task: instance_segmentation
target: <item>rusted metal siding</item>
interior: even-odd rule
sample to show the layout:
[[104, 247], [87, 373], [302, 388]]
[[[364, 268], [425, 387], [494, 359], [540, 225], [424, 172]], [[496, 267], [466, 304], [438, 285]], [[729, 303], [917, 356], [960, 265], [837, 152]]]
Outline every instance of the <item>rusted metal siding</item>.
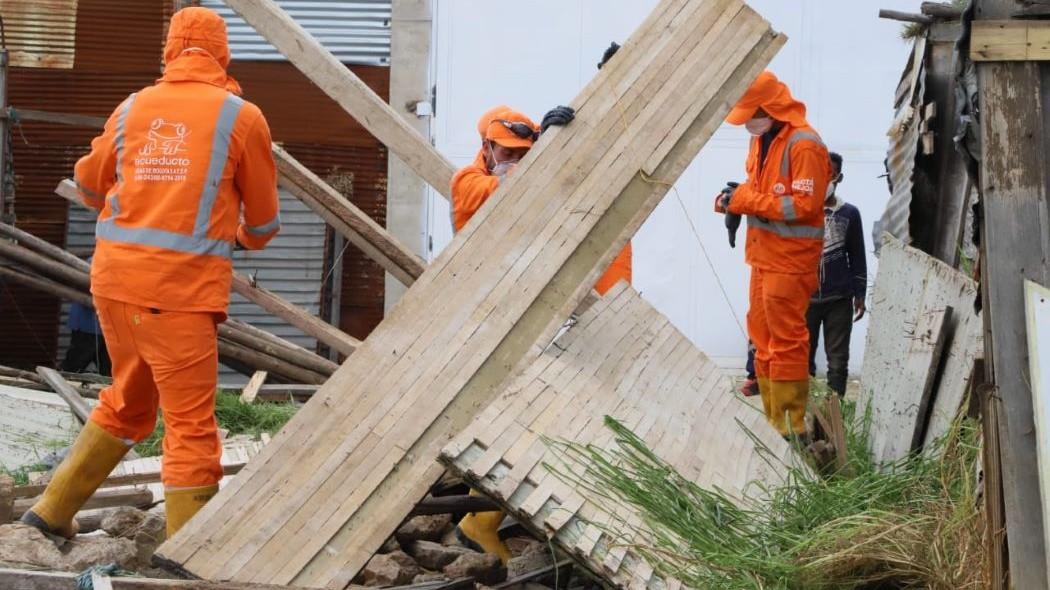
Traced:
[[[14, 107], [101, 116], [107, 116], [126, 95], [150, 83], [160, 75], [162, 46], [165, 25], [172, 11], [170, 0], [79, 0], [76, 4], [76, 32], [74, 60], [72, 69], [10, 68], [8, 82], [9, 103]], [[14, 212], [18, 226], [60, 246], [65, 244], [67, 203], [52, 192], [61, 179], [71, 176], [74, 163], [84, 153], [96, 130], [28, 122], [12, 128], [13, 163], [15, 174]], [[25, 367], [51, 363], [55, 356], [59, 315], [59, 301], [34, 291], [7, 284], [0, 284], [0, 362]], [[1, 5], [0, 15], [14, 14], [19, 4], [38, 6], [39, 0], [8, 0]]]
[[[235, 61], [229, 69], [245, 89], [245, 97], [258, 105], [269, 121], [273, 138], [304, 164], [323, 178], [336, 174], [353, 175], [353, 193], [351, 200], [380, 224], [385, 224], [386, 211], [387, 149], [288, 62]], [[365, 338], [383, 317], [384, 275], [382, 268], [354, 247], [350, 245], [342, 255], [343, 269], [339, 327], [357, 338]], [[389, 68], [376, 66], [354, 66], [350, 69], [383, 98], [388, 96]]]
[[9, 50], [10, 65], [21, 67], [52, 68], [72, 68], [74, 64], [76, 30], [77, 0], [0, 0], [0, 13], [3, 17], [3, 44]]

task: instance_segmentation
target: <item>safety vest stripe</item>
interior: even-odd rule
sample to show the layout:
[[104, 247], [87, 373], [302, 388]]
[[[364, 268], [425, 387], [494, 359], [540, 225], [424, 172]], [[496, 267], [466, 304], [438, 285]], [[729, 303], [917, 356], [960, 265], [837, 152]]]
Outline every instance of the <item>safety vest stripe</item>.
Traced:
[[114, 139], [116, 160], [116, 178], [118, 184], [123, 182], [122, 169], [122, 157], [124, 148], [125, 134], [125, 123], [131, 107], [136, 97], [136, 93], [132, 93], [126, 100], [122, 109], [117, 118], [117, 122]]
[[800, 131], [793, 134], [788, 140], [787, 146], [785, 147], [781, 161], [781, 176], [788, 176], [790, 173], [790, 151], [793, 146], [800, 141], [805, 140], [811, 140], [822, 146], [824, 145], [820, 137], [814, 133], [804, 131]]
[[791, 196], [783, 196], [781, 199], [782, 210], [785, 221], [793, 221], [797, 219], [797, 215], [794, 206], [794, 202]]
[[254, 226], [246, 226], [246, 230], [250, 233], [256, 235], [267, 235], [279, 229], [281, 225], [279, 213], [273, 219], [266, 223]]
[[204, 239], [168, 231], [148, 228], [130, 228], [117, 225], [112, 218], [97, 222], [96, 231], [96, 236], [102, 239], [131, 244], [152, 246], [169, 250], [199, 255], [212, 255], [228, 258], [232, 256], [233, 248], [231, 244], [225, 241]]
[[85, 196], [91, 199], [95, 200], [102, 199], [104, 196], [86, 187], [78, 181], [75, 180], [76, 189]]
[[213, 136], [213, 141], [206, 179], [200, 199], [193, 234], [202, 240], [207, 235], [212, 214], [223, 172], [226, 166], [233, 128], [244, 100], [229, 92], [221, 107]]
[[824, 234], [824, 228], [822, 224], [821, 227], [801, 225], [790, 225], [786, 223], [775, 221], [764, 221], [753, 216], [748, 216], [747, 220], [749, 228], [755, 228], [765, 230], [786, 238], [806, 238], [823, 240]]

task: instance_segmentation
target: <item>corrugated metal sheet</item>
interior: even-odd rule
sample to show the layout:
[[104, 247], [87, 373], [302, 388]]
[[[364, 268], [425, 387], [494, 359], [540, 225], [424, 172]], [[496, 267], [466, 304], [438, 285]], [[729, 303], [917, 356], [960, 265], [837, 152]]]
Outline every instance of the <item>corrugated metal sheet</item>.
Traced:
[[3, 18], [3, 44], [9, 50], [10, 66], [44, 68], [72, 68], [74, 64], [76, 29], [77, 0], [0, 0], [0, 14]]
[[[278, 0], [277, 4], [292, 16], [294, 20], [315, 37], [344, 64], [381, 65], [389, 64], [391, 4], [390, 0]], [[285, 61], [283, 55], [279, 52], [221, 0], [204, 0], [200, 4], [218, 12], [226, 19], [233, 60], [243, 60]]]
[[[159, 75], [164, 28], [172, 10], [171, 0], [77, 0], [76, 5], [76, 33], [73, 69], [49, 69], [13, 67], [9, 70], [8, 87], [9, 102], [13, 107], [105, 116], [129, 93], [149, 84]], [[16, 183], [14, 201], [16, 225], [60, 246], [65, 244], [67, 203], [52, 193], [59, 180], [70, 176], [76, 159], [84, 153], [95, 131], [58, 125], [27, 123], [12, 129], [12, 149]], [[7, 284], [0, 285], [0, 363], [24, 367], [51, 363], [56, 355], [59, 302], [38, 292]], [[39, 7], [52, 0], [5, 0], [2, 7], [4, 17], [21, 5]]]
[[915, 39], [913, 49], [908, 66], [897, 89], [895, 119], [889, 133], [891, 139], [887, 159], [887, 170], [892, 193], [881, 219], [877, 222], [873, 241], [877, 253], [881, 245], [882, 233], [886, 232], [910, 244], [909, 224], [913, 185], [913, 176], [920, 138], [920, 126], [924, 92], [926, 37], [920, 36]]
[[[294, 196], [282, 190], [280, 201], [281, 208], [282, 230], [263, 251], [252, 252], [242, 251], [235, 254], [234, 267], [243, 274], [256, 276], [259, 284], [313, 314], [317, 314], [319, 308], [321, 279], [324, 271], [324, 248], [325, 226], [323, 221]], [[235, 293], [231, 298], [229, 312], [231, 316], [280, 336], [311, 350], [316, 348], [316, 340], [270, 314]], [[82, 207], [74, 207], [70, 209], [67, 249], [80, 256], [87, 257], [94, 251], [95, 217]], [[69, 331], [66, 322], [68, 303], [62, 306], [59, 336], [58, 358], [62, 358], [68, 345]], [[237, 373], [223, 367], [221, 377], [224, 382], [238, 382]]]

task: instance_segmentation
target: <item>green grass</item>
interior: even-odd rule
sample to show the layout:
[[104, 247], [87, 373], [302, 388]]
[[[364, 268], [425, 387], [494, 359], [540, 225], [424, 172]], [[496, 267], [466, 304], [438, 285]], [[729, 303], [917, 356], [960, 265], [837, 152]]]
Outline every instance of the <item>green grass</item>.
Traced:
[[787, 475], [784, 484], [768, 490], [752, 485], [745, 500], [738, 503], [717, 489], [704, 489], [681, 476], [620, 423], [607, 416], [606, 423], [618, 441], [613, 451], [572, 443], [550, 442], [559, 459], [555, 474], [587, 489], [592, 497], [634, 507], [649, 529], [638, 538], [624, 522], [605, 525], [608, 531], [626, 541], [658, 571], [696, 588], [752, 589], [899, 588], [984, 588], [983, 521], [975, 491], [975, 465], [979, 458], [977, 425], [961, 420], [940, 444], [943, 458], [912, 457], [877, 470], [867, 450], [867, 419], [853, 419], [855, 404], [845, 403], [849, 464], [839, 473], [823, 479], [798, 466], [777, 465]]
[[[243, 404], [238, 396], [220, 390], [216, 397], [216, 415], [219, 427], [228, 430], [230, 435], [247, 434], [256, 436], [264, 432], [272, 434], [279, 430], [295, 414], [297, 407], [290, 403], [256, 402], [252, 404]], [[164, 432], [163, 422], [158, 418], [157, 427], [147, 439], [136, 445], [135, 450], [141, 456], [157, 456], [161, 454], [161, 445]]]

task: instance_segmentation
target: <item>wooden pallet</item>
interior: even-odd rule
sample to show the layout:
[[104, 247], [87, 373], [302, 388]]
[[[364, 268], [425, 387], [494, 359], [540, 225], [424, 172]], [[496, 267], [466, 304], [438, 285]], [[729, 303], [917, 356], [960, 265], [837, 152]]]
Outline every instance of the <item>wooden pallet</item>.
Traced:
[[[740, 397], [722, 371], [629, 286], [622, 282], [582, 315], [576, 325], [558, 339], [442, 452], [442, 461], [536, 532], [548, 536], [583, 565], [618, 588], [667, 587], [644, 560], [623, 545], [633, 539], [618, 539], [600, 526], [616, 515], [640, 526], [640, 520], [630, 507], [589, 493], [555, 475], [570, 469], [542, 438], [588, 443], [605, 448], [616, 446], [602, 421], [606, 414], [620, 420], [685, 477], [704, 487], [716, 486], [734, 497], [742, 497], [748, 483], [777, 484], [780, 472], [770, 466], [794, 460], [791, 449], [766, 422], [759, 402]], [[759, 452], [748, 431], [769, 450]]]
[[[547, 343], [724, 119], [725, 114], [786, 40], [740, 0], [665, 0], [572, 104], [578, 114], [573, 124], [547, 132], [502, 186], [425, 272], [372, 334], [264, 450], [190, 522], [158, 550], [159, 559], [200, 578], [340, 588], [348, 584], [444, 470], [435, 460], [446, 444], [499, 394], [502, 384], [539, 351], [536, 343]], [[267, 0], [258, 0], [275, 18], [288, 19]]]

